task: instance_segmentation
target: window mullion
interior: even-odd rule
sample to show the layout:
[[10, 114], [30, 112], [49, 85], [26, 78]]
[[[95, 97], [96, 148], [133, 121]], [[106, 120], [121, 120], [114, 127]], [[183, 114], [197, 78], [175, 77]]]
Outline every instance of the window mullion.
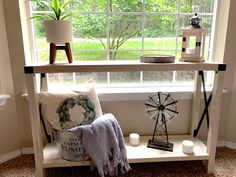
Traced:
[[[110, 50], [109, 52], [110, 46], [110, 31], [109, 16], [109, 10], [110, 0], [106, 0], [107, 4], [106, 2], [106, 14], [107, 28], [107, 47], [106, 52], [107, 50], [107, 54], [106, 57], [107, 55], [107, 60], [111, 59], [110, 58]], [[107, 82], [109, 85], [110, 81], [110, 72], [107, 72]]]
[[[145, 12], [144, 14], [145, 10], [145, 0], [143, 0], [142, 3], [142, 8], [141, 23], [141, 38], [142, 40], [141, 45], [142, 43], [141, 50], [141, 54], [144, 54], [144, 36], [145, 38], [144, 34], [145, 22]], [[143, 83], [143, 71], [140, 71], [140, 83]]]
[[[178, 38], [179, 30], [179, 26], [180, 22], [179, 24], [180, 19], [179, 21], [180, 17], [180, 0], [178, 0], [177, 14], [176, 21], [176, 39], [175, 54], [176, 59], [178, 55]], [[173, 71], [173, 77], [172, 82], [176, 82], [176, 71]]]

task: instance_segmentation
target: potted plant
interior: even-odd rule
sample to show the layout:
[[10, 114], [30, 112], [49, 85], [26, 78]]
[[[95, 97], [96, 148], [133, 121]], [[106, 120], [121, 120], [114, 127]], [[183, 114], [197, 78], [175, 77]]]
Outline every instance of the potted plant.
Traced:
[[49, 54], [50, 64], [54, 63], [56, 59], [56, 54], [57, 50], [65, 50], [68, 61], [71, 63], [73, 62], [71, 49], [70, 44], [72, 40], [72, 26], [71, 21], [65, 19], [71, 15], [72, 15], [71, 11], [67, 8], [73, 1], [74, 0], [64, 0], [63, 2], [58, 0], [45, 1], [43, 0], [31, 0], [33, 1], [40, 5], [44, 8], [50, 10], [50, 12], [48, 13], [35, 14], [29, 19], [35, 19], [37, 18], [44, 19], [44, 27], [46, 35], [47, 42], [50, 43], [50, 50]]
[[72, 28], [71, 21], [65, 19], [68, 17], [72, 14], [67, 7], [68, 6], [74, 1], [72, 0], [66, 0], [62, 2], [58, 0], [51, 0], [51, 2], [40, 0], [32, 0], [46, 9], [49, 9], [50, 11], [49, 13], [45, 13], [37, 14], [33, 15], [30, 19], [44, 19], [44, 27], [46, 35], [47, 42], [52, 43], [59, 44], [68, 43], [72, 41]]

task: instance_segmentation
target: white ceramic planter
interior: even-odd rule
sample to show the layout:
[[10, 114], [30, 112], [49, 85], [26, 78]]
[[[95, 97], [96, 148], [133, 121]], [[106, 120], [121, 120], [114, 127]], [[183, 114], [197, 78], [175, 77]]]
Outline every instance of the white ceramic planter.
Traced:
[[46, 38], [48, 43], [52, 43], [59, 44], [68, 43], [72, 41], [72, 26], [71, 21], [63, 20], [45, 20], [44, 23], [44, 27], [46, 35]]

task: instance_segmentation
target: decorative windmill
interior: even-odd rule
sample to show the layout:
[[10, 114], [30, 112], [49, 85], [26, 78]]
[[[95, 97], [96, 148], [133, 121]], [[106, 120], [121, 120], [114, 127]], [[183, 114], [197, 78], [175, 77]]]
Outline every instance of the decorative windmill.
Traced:
[[150, 115], [150, 119], [152, 119], [156, 120], [153, 134], [152, 139], [149, 140], [147, 147], [165, 150], [168, 151], [173, 151], [173, 143], [170, 143], [169, 140], [168, 136], [167, 125], [166, 123], [171, 120], [178, 114], [177, 109], [177, 101], [172, 98], [171, 97], [170, 93], [168, 94], [163, 94], [162, 92], [158, 92], [158, 93], [151, 95], [147, 101], [145, 101], [146, 109], [145, 109], [148, 113]]

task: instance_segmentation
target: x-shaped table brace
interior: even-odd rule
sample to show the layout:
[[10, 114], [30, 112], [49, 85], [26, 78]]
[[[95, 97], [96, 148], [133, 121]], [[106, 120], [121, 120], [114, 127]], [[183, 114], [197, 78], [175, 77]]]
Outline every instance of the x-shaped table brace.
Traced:
[[200, 129], [200, 128], [206, 114], [207, 124], [208, 129], [209, 127], [209, 117], [208, 108], [210, 104], [212, 97], [212, 91], [210, 94], [209, 98], [207, 98], [205, 84], [204, 73], [203, 71], [199, 71], [199, 75], [201, 75], [203, 87], [204, 99], [205, 107], [200, 120], [198, 125], [196, 129], [194, 130], [193, 135], [195, 137], [196, 137]]

